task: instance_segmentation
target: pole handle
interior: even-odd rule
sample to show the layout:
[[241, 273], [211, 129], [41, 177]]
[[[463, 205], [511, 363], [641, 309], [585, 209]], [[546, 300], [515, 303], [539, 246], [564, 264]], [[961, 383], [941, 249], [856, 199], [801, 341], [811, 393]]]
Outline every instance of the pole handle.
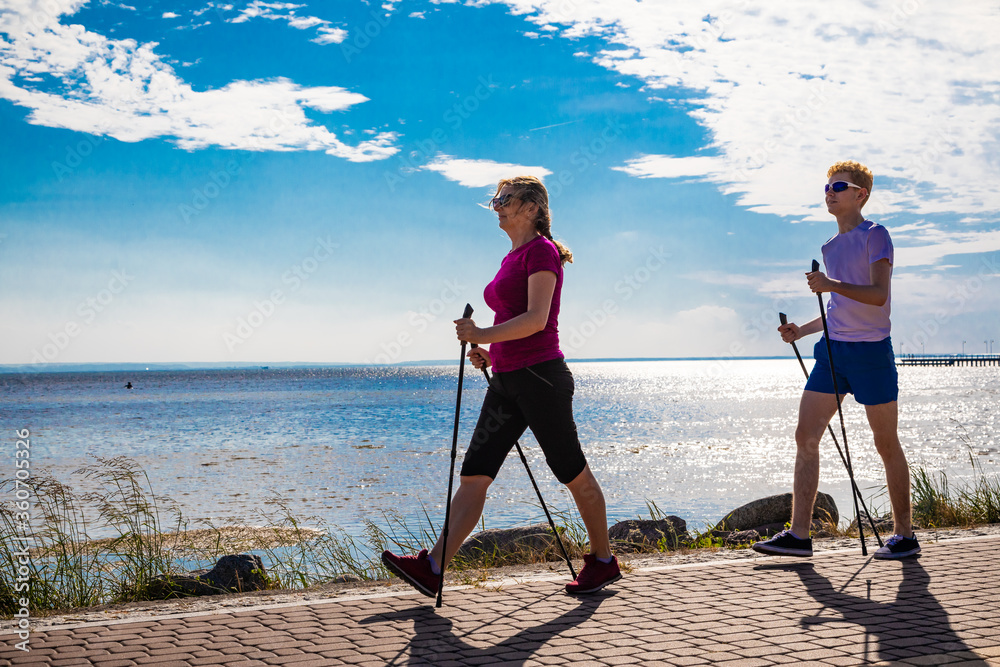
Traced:
[[786, 325], [788, 323], [786, 314], [782, 312], [779, 312], [779, 320], [782, 325]]
[[811, 271], [814, 272], [818, 271], [820, 269], [820, 265], [818, 261], [814, 259], [812, 261], [812, 266]]

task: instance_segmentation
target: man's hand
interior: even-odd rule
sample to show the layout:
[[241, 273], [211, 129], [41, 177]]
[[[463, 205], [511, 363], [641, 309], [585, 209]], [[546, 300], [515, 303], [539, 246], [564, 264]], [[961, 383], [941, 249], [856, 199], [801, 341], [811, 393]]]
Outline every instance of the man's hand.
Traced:
[[787, 343], [792, 343], [800, 338], [800, 328], [794, 323], [788, 323], [779, 326], [777, 329], [781, 336], [783, 341]]
[[821, 271], [806, 273], [807, 280], [810, 290], [815, 293], [832, 292], [837, 282], [830, 279]]

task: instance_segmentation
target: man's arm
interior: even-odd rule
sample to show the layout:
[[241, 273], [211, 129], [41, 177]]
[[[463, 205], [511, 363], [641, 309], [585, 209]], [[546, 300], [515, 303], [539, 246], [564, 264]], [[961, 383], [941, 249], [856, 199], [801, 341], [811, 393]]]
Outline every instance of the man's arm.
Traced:
[[869, 268], [871, 285], [857, 285], [831, 279], [820, 271], [813, 272], [806, 274], [809, 286], [814, 293], [833, 292], [848, 298], [868, 305], [883, 306], [888, 301], [892, 266], [887, 258], [882, 258], [871, 264]]
[[823, 330], [820, 316], [817, 317], [800, 327], [794, 323], [785, 324], [778, 327], [778, 331], [785, 343], [790, 343], [812, 334]]

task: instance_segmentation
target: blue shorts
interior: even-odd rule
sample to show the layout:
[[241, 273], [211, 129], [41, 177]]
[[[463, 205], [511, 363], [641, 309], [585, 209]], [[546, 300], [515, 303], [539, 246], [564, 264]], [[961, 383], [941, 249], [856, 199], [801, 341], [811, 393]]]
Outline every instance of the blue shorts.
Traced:
[[[898, 378], [891, 341], [889, 337], [877, 342], [849, 342], [830, 340], [836, 374], [837, 391], [841, 394], [853, 393], [857, 402], [866, 405], [878, 405], [898, 400]], [[825, 337], [821, 337], [814, 347], [815, 363], [804, 390], [830, 394], [835, 394]]]

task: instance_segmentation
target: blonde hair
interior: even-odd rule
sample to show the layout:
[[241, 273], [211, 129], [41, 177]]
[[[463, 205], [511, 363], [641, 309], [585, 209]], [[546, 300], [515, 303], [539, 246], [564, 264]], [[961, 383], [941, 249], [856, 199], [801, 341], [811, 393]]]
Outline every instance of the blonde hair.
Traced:
[[866, 166], [857, 161], [838, 161], [828, 169], [827, 178], [831, 177], [838, 172], [847, 173], [851, 178], [853, 183], [867, 190], [867, 195], [861, 205], [862, 209], [872, 193], [874, 176], [871, 170]]
[[495, 196], [507, 185], [513, 190], [512, 194], [523, 203], [536, 203], [537, 211], [535, 222], [535, 229], [543, 236], [555, 244], [563, 264], [573, 262], [573, 254], [567, 246], [561, 242], [553, 239], [551, 232], [551, 220], [548, 201], [548, 193], [542, 182], [534, 176], [519, 176], [514, 178], [502, 179], [497, 184]]

